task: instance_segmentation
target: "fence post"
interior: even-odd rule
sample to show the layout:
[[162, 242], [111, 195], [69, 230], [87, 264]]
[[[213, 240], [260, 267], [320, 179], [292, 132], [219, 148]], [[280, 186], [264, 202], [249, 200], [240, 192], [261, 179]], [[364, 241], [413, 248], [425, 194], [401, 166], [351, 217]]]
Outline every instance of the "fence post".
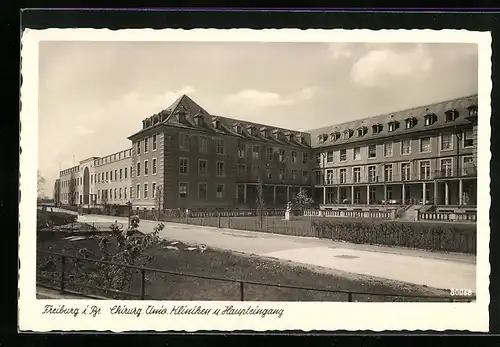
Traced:
[[145, 298], [145, 272], [146, 272], [145, 268], [141, 268], [141, 288], [140, 286], [141, 291], [140, 296], [141, 294], [141, 300], [144, 300]]
[[242, 281], [240, 281], [240, 301], [244, 301], [244, 282]]
[[65, 274], [65, 263], [66, 257], [63, 255], [61, 255], [61, 264], [60, 281], [60, 292], [63, 293], [65, 289], [65, 284], [64, 280]]
[[221, 227], [220, 220], [220, 212], [217, 212], [217, 227], [219, 228]]

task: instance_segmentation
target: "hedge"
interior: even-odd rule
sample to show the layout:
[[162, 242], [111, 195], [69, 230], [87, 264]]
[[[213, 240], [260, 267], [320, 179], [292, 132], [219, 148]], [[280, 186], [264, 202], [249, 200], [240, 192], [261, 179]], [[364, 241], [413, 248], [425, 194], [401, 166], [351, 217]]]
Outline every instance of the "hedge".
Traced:
[[436, 251], [456, 252], [476, 254], [476, 238], [477, 232], [475, 224], [468, 225], [464, 224], [444, 224], [404, 222], [394, 222], [336, 221], [314, 220], [313, 225], [318, 237], [359, 244], [375, 244], [399, 247], [405, 247]]

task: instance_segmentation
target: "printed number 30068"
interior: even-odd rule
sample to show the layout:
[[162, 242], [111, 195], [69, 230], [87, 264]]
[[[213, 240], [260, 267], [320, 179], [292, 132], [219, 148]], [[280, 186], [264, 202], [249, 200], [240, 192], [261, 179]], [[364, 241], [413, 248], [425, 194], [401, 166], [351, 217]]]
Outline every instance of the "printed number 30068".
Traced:
[[471, 289], [457, 289], [454, 288], [450, 289], [450, 295], [453, 296], [471, 296], [473, 293]]

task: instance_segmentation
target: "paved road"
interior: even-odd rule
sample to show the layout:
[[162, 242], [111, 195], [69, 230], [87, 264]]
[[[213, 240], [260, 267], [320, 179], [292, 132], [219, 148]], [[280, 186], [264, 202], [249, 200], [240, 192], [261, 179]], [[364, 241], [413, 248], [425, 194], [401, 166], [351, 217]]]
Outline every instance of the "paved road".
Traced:
[[[227, 229], [223, 229], [163, 222], [165, 226], [161, 236], [167, 239], [193, 244], [204, 244], [208, 246], [269, 257], [356, 274], [372, 276], [442, 289], [457, 288], [476, 290], [476, 271], [475, 256], [460, 254], [447, 254], [417, 250], [365, 245], [359, 245], [336, 242], [330, 240], [282, 235]], [[124, 218], [96, 215], [85, 215], [77, 217], [79, 221], [88, 223], [97, 222], [112, 222], [116, 220], [126, 225], [128, 219]], [[151, 232], [157, 223], [153, 221], [141, 220], [139, 229], [144, 232]]]

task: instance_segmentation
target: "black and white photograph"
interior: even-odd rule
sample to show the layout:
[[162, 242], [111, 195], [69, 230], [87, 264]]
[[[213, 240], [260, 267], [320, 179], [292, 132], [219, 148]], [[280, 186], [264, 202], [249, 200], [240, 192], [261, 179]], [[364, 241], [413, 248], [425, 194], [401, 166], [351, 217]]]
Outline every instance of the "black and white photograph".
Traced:
[[128, 30], [26, 30], [23, 37], [20, 187], [25, 198], [20, 202], [20, 326], [30, 330], [186, 330], [313, 330], [458, 329], [481, 331], [488, 328], [489, 280], [489, 168], [491, 41], [489, 34], [463, 31], [289, 31], [288, 40], [283, 40], [285, 29], [272, 31], [190, 30]]

